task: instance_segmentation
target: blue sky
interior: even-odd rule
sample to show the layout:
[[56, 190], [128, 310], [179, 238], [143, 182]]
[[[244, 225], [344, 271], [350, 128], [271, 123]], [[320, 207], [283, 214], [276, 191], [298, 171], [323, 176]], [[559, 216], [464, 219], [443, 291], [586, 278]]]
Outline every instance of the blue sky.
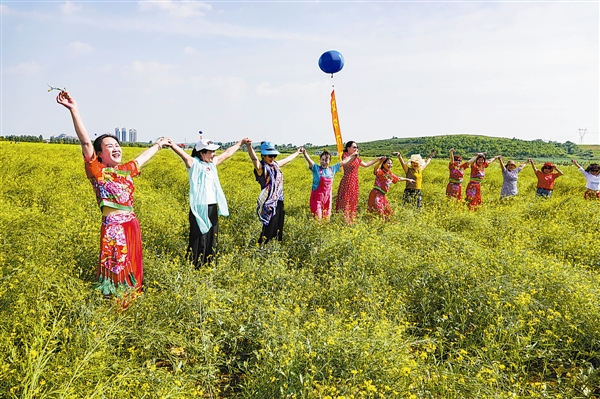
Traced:
[[[599, 143], [599, 48], [599, 3], [595, 1], [566, 2], [416, 1], [357, 2], [305, 1], [213, 1], [19, 1], [1, 1], [2, 35], [1, 135], [74, 134], [68, 112], [53, 101], [57, 92], [47, 93], [47, 85], [66, 87], [77, 102], [90, 135], [114, 132], [114, 127], [136, 128], [140, 142], [166, 135], [180, 142], [196, 142], [199, 130], [215, 141], [234, 141], [248, 136], [255, 141], [267, 140], [282, 144], [334, 144], [329, 103], [331, 88], [334, 83], [343, 140], [367, 141], [387, 138], [455, 134], [481, 134], [486, 136], [580, 142], [578, 128], [587, 128], [586, 143]], [[331, 48], [343, 53], [346, 66], [332, 79], [318, 68], [318, 57]]]

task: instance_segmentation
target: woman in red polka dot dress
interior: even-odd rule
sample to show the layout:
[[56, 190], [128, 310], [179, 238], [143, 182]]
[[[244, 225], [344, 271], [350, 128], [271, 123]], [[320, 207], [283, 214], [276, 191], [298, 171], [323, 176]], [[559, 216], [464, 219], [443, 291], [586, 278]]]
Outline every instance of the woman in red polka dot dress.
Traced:
[[[344, 166], [344, 175], [340, 183], [336, 200], [336, 212], [343, 212], [346, 220], [349, 224], [354, 222], [356, 218], [359, 191], [358, 172], [359, 166], [366, 167], [370, 166], [381, 160], [381, 158], [377, 158], [368, 162], [362, 161], [359, 157]], [[347, 142], [342, 156], [342, 160], [358, 151], [358, 145], [353, 141]]]

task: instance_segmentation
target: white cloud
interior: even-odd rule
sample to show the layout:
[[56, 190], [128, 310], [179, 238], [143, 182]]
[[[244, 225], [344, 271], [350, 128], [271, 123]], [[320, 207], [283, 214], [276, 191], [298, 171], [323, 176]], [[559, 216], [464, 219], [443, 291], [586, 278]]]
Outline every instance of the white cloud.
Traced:
[[93, 49], [91, 45], [87, 43], [79, 42], [81, 41], [75, 41], [77, 42], [73, 42], [68, 45], [68, 50], [71, 57], [77, 57], [83, 55], [89, 54], [93, 52]]
[[0, 5], [0, 12], [2, 15], [6, 15], [10, 13], [11, 11], [7, 5], [1, 4]]
[[212, 9], [211, 5], [202, 2], [194, 1], [176, 1], [170, 0], [157, 2], [146, 0], [140, 0], [139, 2], [140, 10], [145, 11], [150, 11], [157, 10], [166, 12], [171, 16], [181, 18], [196, 17], [205, 15], [204, 10], [208, 11]]
[[183, 51], [185, 53], [183, 54], [191, 55], [196, 54], [198, 53], [196, 49], [190, 46], [186, 46]]
[[176, 65], [166, 64], [162, 64], [154, 61], [148, 62], [134, 61], [130, 66], [126, 66], [123, 71], [125, 76], [142, 82], [143, 85], [147, 87], [153, 87], [170, 88], [181, 85], [184, 82], [182, 78], [174, 73], [174, 70], [178, 68]]
[[60, 6], [62, 13], [68, 15], [72, 15], [77, 13], [82, 10], [83, 10], [83, 6], [79, 4], [75, 4], [70, 1], [66, 2]]
[[7, 68], [6, 72], [13, 74], [27, 76], [34, 75], [41, 71], [43, 68], [34, 61], [29, 62], [25, 62], [20, 64], [13, 67]]

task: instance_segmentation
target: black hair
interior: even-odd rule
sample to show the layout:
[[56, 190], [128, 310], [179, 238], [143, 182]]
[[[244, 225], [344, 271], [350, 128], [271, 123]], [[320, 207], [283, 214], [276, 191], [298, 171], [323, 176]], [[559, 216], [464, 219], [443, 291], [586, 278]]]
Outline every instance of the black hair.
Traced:
[[383, 166], [383, 165], [387, 163], [387, 161], [391, 160], [392, 159], [386, 156], [382, 162], [381, 161], [380, 169], [384, 170], [382, 169], [384, 169]]
[[109, 137], [115, 140], [116, 140], [119, 145], [121, 144], [119, 139], [115, 136], [111, 134], [106, 133], [99, 136], [95, 139], [93, 143], [93, 147], [95, 152], [98, 157], [98, 161], [102, 163], [102, 159], [97, 155], [101, 152], [102, 152], [102, 142], [105, 138]]
[[587, 172], [589, 173], [591, 168], [596, 169], [600, 169], [600, 165], [596, 163], [594, 163], [590, 164], [586, 169], [586, 173]]
[[353, 144], [355, 144], [355, 141], [348, 141], [346, 144], [344, 149], [343, 152], [348, 152], [348, 148], [352, 147]]
[[320, 160], [323, 156], [327, 156], [331, 159], [332, 158], [331, 153], [326, 150], [324, 150], [321, 154], [319, 158]]
[[210, 150], [204, 149], [198, 151], [195, 147], [192, 151], [191, 156], [194, 157], [198, 158], [199, 160], [203, 160], [202, 159], [201, 155], [207, 154], [206, 153]]

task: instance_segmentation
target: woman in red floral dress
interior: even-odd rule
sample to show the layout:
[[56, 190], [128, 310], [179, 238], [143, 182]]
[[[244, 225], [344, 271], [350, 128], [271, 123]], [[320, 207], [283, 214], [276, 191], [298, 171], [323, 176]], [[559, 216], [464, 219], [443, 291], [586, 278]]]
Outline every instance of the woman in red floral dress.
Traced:
[[121, 165], [121, 148], [117, 137], [107, 134], [100, 135], [92, 144], [80, 116], [76, 102], [63, 90], [57, 97], [56, 101], [70, 111], [76, 133], [80, 142], [85, 164], [85, 170], [95, 192], [98, 204], [102, 212], [101, 243], [100, 255], [96, 273], [97, 287], [105, 297], [118, 296], [126, 296], [133, 292], [141, 292], [143, 276], [142, 249], [140, 226], [133, 209], [134, 177], [140, 173], [140, 168], [163, 146], [171, 146], [170, 138], [161, 138], [133, 160]]
[[[368, 162], [362, 161], [358, 156], [355, 160], [350, 162], [343, 167], [344, 171], [344, 175], [339, 186], [336, 201], [336, 212], [343, 212], [347, 223], [351, 223], [355, 222], [358, 205], [359, 186], [358, 177], [358, 170], [359, 166], [366, 167], [371, 166], [384, 158], [376, 158]], [[342, 156], [342, 160], [351, 155], [358, 152], [358, 145], [353, 141], [347, 142]]]

